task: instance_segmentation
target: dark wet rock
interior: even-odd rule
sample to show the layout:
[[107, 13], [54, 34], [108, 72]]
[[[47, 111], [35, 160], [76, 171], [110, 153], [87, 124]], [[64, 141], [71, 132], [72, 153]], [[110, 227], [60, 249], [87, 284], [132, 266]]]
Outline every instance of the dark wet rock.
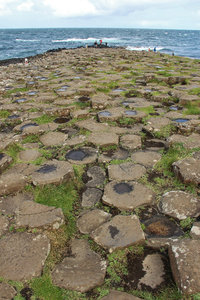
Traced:
[[194, 222], [190, 232], [190, 236], [194, 239], [200, 239], [200, 222]]
[[131, 162], [126, 162], [124, 163], [113, 165], [112, 164], [108, 166], [108, 171], [109, 179], [112, 180], [119, 180], [117, 181], [123, 180], [127, 181], [136, 180], [140, 178], [146, 173], [146, 169], [145, 167], [138, 164], [135, 164]]
[[200, 158], [190, 157], [188, 158], [186, 158], [173, 163], [172, 165], [175, 173], [184, 183], [189, 183], [200, 184]]
[[74, 173], [72, 165], [70, 163], [63, 161], [53, 160], [47, 162], [43, 165], [38, 168], [34, 172], [32, 175], [32, 181], [34, 185], [44, 185], [53, 183], [54, 184], [59, 184], [68, 180], [73, 177]]
[[9, 221], [5, 216], [1, 215], [0, 216], [0, 236], [4, 234], [8, 229], [9, 223]]
[[175, 281], [182, 293], [188, 295], [195, 294], [200, 292], [200, 271], [199, 267], [200, 263], [200, 240], [182, 239], [172, 244], [169, 249], [170, 264]]
[[97, 158], [97, 150], [93, 148], [85, 147], [77, 149], [68, 151], [65, 157], [67, 160], [73, 164], [87, 164], [95, 162]]
[[182, 191], [171, 191], [166, 193], [162, 196], [162, 197], [159, 204], [160, 211], [165, 214], [180, 220], [186, 219], [188, 217], [198, 217], [200, 214], [200, 200], [192, 195], [192, 194]]
[[105, 186], [103, 198], [102, 199], [105, 204], [119, 208], [121, 210], [132, 210], [139, 206], [143, 205], [150, 204], [153, 202], [155, 196], [154, 192], [145, 186], [139, 183], [132, 181], [127, 182], [112, 181]]
[[102, 300], [141, 300], [141, 298], [139, 298], [130, 294], [129, 294], [125, 292], [123, 292], [112, 290], [109, 294], [101, 299]]
[[102, 132], [103, 133], [98, 132], [96, 132], [90, 134], [87, 140], [88, 142], [94, 145], [102, 147], [106, 147], [116, 145], [118, 145], [119, 139], [118, 135], [114, 133], [110, 133]]
[[93, 207], [101, 200], [103, 193], [100, 189], [96, 188], [87, 188], [85, 192], [82, 195], [82, 206], [85, 207]]
[[90, 167], [87, 172], [87, 175], [89, 179], [87, 183], [86, 184], [87, 187], [91, 187], [102, 188], [104, 184], [106, 177], [105, 171], [100, 167], [98, 166], [92, 166], [94, 167]]
[[63, 124], [67, 123], [70, 119], [70, 118], [63, 117], [59, 117], [55, 119], [54, 122], [59, 124]]
[[103, 152], [104, 153], [100, 155], [98, 159], [99, 162], [103, 162], [103, 163], [112, 161], [113, 160], [124, 160], [128, 158], [129, 157], [129, 153], [128, 150], [127, 150], [120, 148], [115, 151], [111, 151]]
[[167, 238], [171, 237], [174, 238], [183, 235], [183, 232], [177, 224], [173, 221], [166, 217], [162, 215], [157, 215], [143, 222], [145, 226], [144, 232], [146, 233], [148, 239], [149, 238]]
[[23, 161], [24, 162], [34, 161], [35, 160], [41, 156], [41, 153], [36, 149], [26, 149], [28, 150], [21, 151], [19, 154], [19, 159]]
[[91, 250], [87, 241], [85, 240], [73, 240], [71, 244], [71, 249], [72, 257], [66, 257], [60, 264], [56, 266], [52, 273], [53, 284], [62, 288], [83, 292], [87, 292], [97, 286], [103, 284], [104, 278], [106, 274], [106, 269], [107, 265], [106, 261], [102, 260], [100, 256]]
[[57, 208], [36, 203], [32, 201], [26, 200], [28, 201], [25, 201], [19, 206], [15, 220], [16, 226], [17, 228], [24, 227], [28, 227], [32, 228], [37, 227], [51, 227], [54, 229], [58, 229], [64, 222], [64, 216], [61, 208]]
[[125, 134], [127, 135], [123, 135], [120, 139], [120, 143], [123, 148], [130, 150], [134, 150], [140, 148], [141, 148], [142, 145], [141, 138], [140, 136], [131, 134]]
[[80, 217], [79, 218], [77, 221], [77, 226], [80, 232], [84, 234], [88, 234], [93, 231], [101, 225], [106, 222], [110, 220], [111, 216], [111, 214], [105, 212], [102, 210], [96, 209], [88, 212], [87, 212]]
[[130, 216], [124, 216], [118, 215], [113, 218], [109, 222], [105, 223], [91, 233], [91, 236], [97, 244], [101, 245], [103, 248], [107, 249], [111, 252], [117, 249], [124, 248], [139, 243], [143, 243], [145, 239], [144, 234], [141, 228], [139, 220], [136, 215]]
[[140, 289], [148, 288], [155, 289], [159, 287], [164, 281], [165, 279], [164, 277], [165, 273], [165, 269], [164, 264], [162, 260], [162, 256], [160, 254], [156, 253], [152, 254], [150, 254], [145, 257], [143, 263], [142, 261], [143, 269], [144, 273], [145, 271], [145, 275], [139, 280], [138, 287]]
[[65, 134], [60, 132], [48, 132], [47, 134], [43, 135], [40, 137], [40, 141], [46, 146], [61, 146], [65, 145], [66, 140], [68, 139], [68, 135]]
[[179, 135], [180, 134], [175, 134], [170, 137], [169, 137], [167, 141], [168, 141], [169, 145], [172, 145], [176, 143], [182, 143], [185, 148], [189, 149], [196, 148], [200, 147], [200, 134], [194, 133], [190, 134], [192, 135], [187, 136]]
[[142, 165], [149, 168], [153, 168], [154, 165], [160, 160], [162, 156], [161, 154], [154, 151], [138, 151], [134, 153], [133, 153], [131, 157], [131, 158], [133, 161]]
[[157, 151], [167, 148], [167, 142], [163, 140], [157, 139], [147, 139], [144, 143], [146, 150], [153, 151]]
[[1, 173], [12, 163], [13, 159], [11, 157], [4, 153], [0, 153], [0, 173]]
[[1, 282], [0, 285], [0, 300], [11, 300], [16, 296], [17, 292], [12, 286], [4, 282]]
[[35, 123], [28, 123], [21, 126], [20, 125], [20, 130], [23, 131], [28, 128], [33, 127], [35, 127], [40, 126], [38, 124], [34, 122]]
[[42, 269], [45, 261], [49, 253], [50, 249], [50, 244], [48, 238], [43, 234], [38, 235], [27, 233], [16, 233], [14, 234], [9, 234], [0, 240], [0, 266], [1, 264], [0, 272], [0, 276], [10, 280], [21, 281], [29, 280], [33, 278], [41, 275]]

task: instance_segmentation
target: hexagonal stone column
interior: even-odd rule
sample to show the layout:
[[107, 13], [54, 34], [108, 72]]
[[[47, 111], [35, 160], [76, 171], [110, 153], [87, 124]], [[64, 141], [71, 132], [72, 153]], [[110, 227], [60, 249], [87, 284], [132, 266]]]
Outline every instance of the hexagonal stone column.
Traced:
[[67, 257], [59, 264], [55, 268], [52, 273], [53, 284], [66, 289], [74, 290], [82, 292], [86, 292], [97, 286], [103, 284], [106, 271], [106, 265], [107, 267], [106, 261], [102, 260], [100, 256], [90, 249], [88, 242], [85, 240], [73, 240], [71, 244], [72, 257]]

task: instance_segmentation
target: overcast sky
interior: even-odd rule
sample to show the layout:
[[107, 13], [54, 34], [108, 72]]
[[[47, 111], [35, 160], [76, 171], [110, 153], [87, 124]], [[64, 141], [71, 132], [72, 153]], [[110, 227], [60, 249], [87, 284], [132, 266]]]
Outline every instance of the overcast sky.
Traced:
[[109, 27], [124, 28], [122, 27], [133, 28], [184, 29], [196, 29], [200, 30], [200, 0], [0, 0], [0, 28], [36, 28], [59, 27]]

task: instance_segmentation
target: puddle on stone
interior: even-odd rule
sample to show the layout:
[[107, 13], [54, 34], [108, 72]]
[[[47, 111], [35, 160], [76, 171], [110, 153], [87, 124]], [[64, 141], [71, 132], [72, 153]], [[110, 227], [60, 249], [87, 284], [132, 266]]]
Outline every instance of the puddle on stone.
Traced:
[[117, 88], [119, 89], [114, 89], [113, 92], [122, 92], [126, 90], [124, 89]]
[[119, 194], [131, 193], [129, 192], [133, 191], [133, 188], [130, 184], [126, 183], [122, 183], [124, 182], [120, 183], [119, 183], [114, 186], [114, 191]]
[[66, 154], [65, 158], [68, 159], [72, 160], [81, 161], [86, 157], [88, 156], [88, 154], [82, 150], [80, 149], [78, 150], [72, 150]]
[[14, 103], [22, 103], [27, 101], [27, 99], [25, 98], [21, 98], [16, 100], [15, 99]]
[[103, 111], [101, 112], [100, 113], [99, 111], [98, 116], [107, 117], [111, 116], [112, 114], [108, 111]]
[[39, 170], [36, 171], [39, 173], [45, 174], [50, 173], [56, 170], [58, 168], [56, 166], [52, 164], [53, 165], [48, 165], [47, 164], [43, 165]]
[[21, 116], [17, 115], [13, 114], [15, 115], [12, 115], [8, 116], [8, 120], [9, 119], [13, 120], [11, 119], [17, 119]]
[[55, 91], [61, 92], [65, 92], [69, 86], [67, 85], [65, 85], [60, 88]]
[[34, 85], [36, 83], [34, 81], [30, 81], [26, 83], [29, 85]]
[[0, 160], [6, 155], [4, 153], [0, 153]]
[[119, 229], [118, 231], [117, 227], [110, 225], [108, 228], [112, 239], [116, 238], [114, 237], [119, 233]]
[[179, 123], [185, 123], [189, 121], [189, 119], [179, 118], [175, 119], [172, 121]]
[[90, 98], [86, 96], [81, 96], [83, 97], [79, 97], [78, 100], [81, 102], [86, 102], [90, 100]]
[[130, 116], [137, 115], [137, 111], [130, 110], [126, 110], [128, 111], [125, 111], [125, 115]]
[[20, 129], [22, 131], [26, 128], [30, 127], [39, 126], [37, 123], [31, 123], [23, 125]]
[[180, 109], [178, 106], [170, 106], [169, 109], [173, 111], [176, 111]]
[[130, 102], [122, 102], [122, 105], [125, 106], [129, 106], [130, 104]]
[[27, 93], [29, 96], [32, 96], [37, 94], [37, 92], [35, 91], [31, 91]]
[[148, 234], [149, 237], [166, 237], [179, 236], [183, 235], [183, 231], [179, 228], [177, 224], [166, 217], [161, 215], [159, 216], [155, 216], [151, 218], [144, 222], [145, 228], [145, 233]]
[[58, 118], [57, 118], [53, 121], [56, 123], [60, 124], [67, 123], [70, 119], [71, 118], [60, 117]]
[[149, 92], [149, 93], [153, 91], [154, 90], [149, 89], [145, 89], [145, 92]]

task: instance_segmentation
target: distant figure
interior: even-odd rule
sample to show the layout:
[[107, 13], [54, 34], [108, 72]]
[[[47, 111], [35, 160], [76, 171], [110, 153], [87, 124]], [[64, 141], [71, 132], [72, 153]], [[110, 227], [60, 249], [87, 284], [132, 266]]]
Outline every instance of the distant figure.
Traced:
[[106, 48], [107, 46], [107, 41], [105, 44]]
[[94, 44], [95, 47], [97, 47], [97, 41], [95, 41]]
[[154, 52], [156, 52], [156, 47], [154, 47]]
[[172, 52], [172, 56], [174, 56], [174, 52]]
[[149, 53], [150, 52], [150, 48], [148, 48]]
[[100, 46], [102, 44], [102, 40], [100, 40]]
[[29, 59], [25, 58], [25, 65], [28, 65], [28, 60]]

